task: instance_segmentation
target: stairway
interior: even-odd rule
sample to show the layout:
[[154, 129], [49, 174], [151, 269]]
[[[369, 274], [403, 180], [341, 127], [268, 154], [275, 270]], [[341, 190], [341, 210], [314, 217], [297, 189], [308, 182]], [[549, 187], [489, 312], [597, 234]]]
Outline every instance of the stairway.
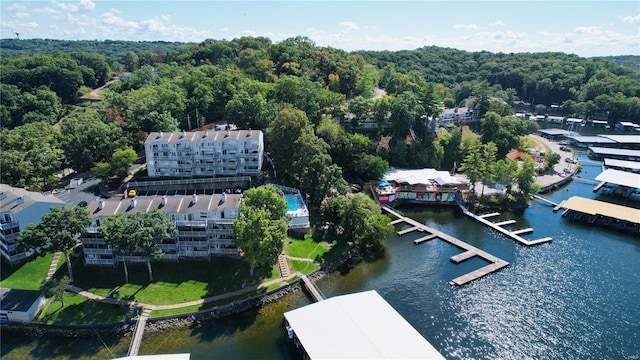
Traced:
[[56, 252], [53, 257], [50, 266], [49, 270], [47, 274], [46, 281], [50, 281], [55, 273], [56, 272], [59, 261], [62, 254], [61, 252]]

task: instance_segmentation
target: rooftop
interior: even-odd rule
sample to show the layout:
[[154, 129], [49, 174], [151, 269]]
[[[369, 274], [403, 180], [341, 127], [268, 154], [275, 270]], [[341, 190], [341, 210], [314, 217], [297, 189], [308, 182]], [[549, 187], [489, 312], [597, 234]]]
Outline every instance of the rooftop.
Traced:
[[[626, 186], [632, 188], [640, 188], [640, 174], [618, 170], [612, 169], [607, 169], [598, 175], [595, 179], [597, 181], [610, 183], [620, 185]], [[640, 219], [640, 216], [637, 218]]]
[[31, 205], [37, 202], [44, 203], [48, 203], [52, 206], [63, 206], [66, 204], [61, 200], [52, 195], [44, 195], [40, 193], [28, 191], [22, 188], [13, 187], [5, 184], [0, 184], [0, 212], [10, 212], [15, 214], [27, 208]]
[[146, 196], [137, 196], [133, 198], [122, 199], [118, 198], [101, 199], [90, 203], [87, 209], [92, 217], [113, 215], [119, 213], [133, 213], [141, 211], [149, 212], [154, 209], [159, 209], [166, 213], [172, 213], [187, 214], [196, 211], [201, 211], [214, 212], [228, 207], [235, 208], [239, 208], [242, 194], [213, 194], [213, 195], [201, 194], [197, 195]]
[[576, 134], [575, 132], [562, 129], [552, 128], [548, 128], [550, 129], [539, 129], [538, 132], [548, 135], [563, 135], [567, 136]]
[[640, 150], [621, 149], [615, 148], [592, 147], [589, 147], [589, 150], [593, 152], [594, 154], [607, 155], [614, 155], [631, 156], [640, 157]]
[[427, 185], [431, 185], [435, 182], [440, 185], [455, 184], [465, 184], [469, 182], [465, 178], [457, 176], [451, 176], [448, 171], [439, 171], [430, 168], [418, 169], [400, 169], [392, 168], [386, 173], [382, 180], [393, 181], [400, 184], [405, 183], [412, 185], [422, 184]]
[[633, 223], [640, 223], [640, 209], [632, 208], [601, 201], [585, 198], [577, 196], [573, 196], [561, 204], [561, 207], [568, 209], [591, 215], [600, 215], [627, 221]]
[[442, 355], [391, 306], [375, 291], [368, 291], [348, 295], [338, 296], [285, 313], [285, 317], [311, 359], [445, 359]]
[[147, 144], [158, 142], [177, 143], [184, 141], [194, 142], [207, 141], [214, 141], [219, 142], [225, 140], [230, 140], [243, 141], [247, 139], [259, 139], [262, 135], [262, 130], [206, 130], [205, 131], [183, 132], [151, 132], [144, 143]]
[[40, 291], [28, 290], [13, 289], [5, 288], [0, 288], [0, 308], [4, 311], [9, 311], [26, 312], [40, 296]]
[[640, 168], [640, 162], [636, 161], [631, 161], [605, 158], [604, 161], [605, 166], [610, 167], [617, 167], [629, 169], [634, 170], [639, 170]]

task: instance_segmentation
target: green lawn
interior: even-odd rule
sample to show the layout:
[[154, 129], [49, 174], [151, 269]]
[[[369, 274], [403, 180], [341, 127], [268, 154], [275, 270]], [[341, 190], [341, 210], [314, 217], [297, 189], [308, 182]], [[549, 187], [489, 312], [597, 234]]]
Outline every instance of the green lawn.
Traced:
[[315, 263], [303, 261], [293, 260], [289, 259], [288, 262], [291, 272], [291, 273], [300, 272], [304, 274], [309, 274], [318, 269], [319, 269], [319, 265], [315, 264]]
[[[0, 287], [20, 289], [31, 290], [39, 290], [42, 281], [45, 280], [52, 260], [53, 254], [48, 254], [41, 257], [37, 257], [28, 262], [15, 266], [12, 268], [5, 262], [2, 263], [2, 279], [0, 282]], [[64, 263], [64, 256], [62, 256], [58, 266], [58, 270]]]
[[64, 296], [64, 308], [61, 307], [61, 302], [49, 299], [42, 315], [37, 321], [52, 324], [79, 324], [116, 322], [123, 321], [129, 308], [123, 306], [108, 304], [92, 301], [82, 296], [72, 293], [67, 292]]
[[294, 257], [310, 259], [322, 262], [323, 255], [329, 251], [329, 244], [323, 241], [321, 242], [314, 241], [311, 237], [306, 237], [302, 240], [300, 240], [288, 237], [284, 245], [285, 253], [290, 256]]

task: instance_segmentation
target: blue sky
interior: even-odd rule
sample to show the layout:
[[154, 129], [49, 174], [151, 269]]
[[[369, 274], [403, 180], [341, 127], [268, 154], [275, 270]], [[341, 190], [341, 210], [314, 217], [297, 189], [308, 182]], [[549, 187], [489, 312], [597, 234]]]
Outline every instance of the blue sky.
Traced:
[[198, 42], [208, 39], [230, 39], [242, 36], [265, 36], [276, 42], [298, 35], [307, 36], [319, 46], [329, 46], [346, 50], [401, 50], [433, 45], [471, 51], [514, 52], [560, 51], [586, 56], [623, 55], [640, 55], [640, 1], [632, 1], [399, 1], [157, 1], [52, 0], [42, 1], [18, 1], [0, 0], [0, 38], [12, 38], [17, 31], [20, 38], [41, 38], [75, 40], [154, 40]]

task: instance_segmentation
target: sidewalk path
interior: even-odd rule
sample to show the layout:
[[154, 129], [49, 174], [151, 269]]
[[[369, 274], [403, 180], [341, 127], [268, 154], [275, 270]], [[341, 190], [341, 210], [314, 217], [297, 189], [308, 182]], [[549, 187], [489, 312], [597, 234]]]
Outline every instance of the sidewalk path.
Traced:
[[211, 302], [233, 297], [258, 290], [259, 289], [267, 288], [272, 285], [285, 282], [297, 276], [297, 274], [293, 274], [286, 277], [280, 278], [264, 282], [257, 286], [247, 286], [239, 290], [223, 294], [213, 296], [193, 301], [174, 304], [162, 305], [158, 305], [139, 303], [129, 300], [107, 298], [84, 290], [75, 286], [71, 286], [67, 287], [67, 291], [73, 292], [92, 300], [104, 303], [128, 306], [132, 305], [142, 307], [146, 310], [154, 311], [155, 310], [163, 310], [176, 309], [200, 305]]
[[53, 256], [48, 273], [45, 281], [50, 281], [55, 273], [56, 272], [59, 261], [62, 254], [61, 252], [55, 252]]

